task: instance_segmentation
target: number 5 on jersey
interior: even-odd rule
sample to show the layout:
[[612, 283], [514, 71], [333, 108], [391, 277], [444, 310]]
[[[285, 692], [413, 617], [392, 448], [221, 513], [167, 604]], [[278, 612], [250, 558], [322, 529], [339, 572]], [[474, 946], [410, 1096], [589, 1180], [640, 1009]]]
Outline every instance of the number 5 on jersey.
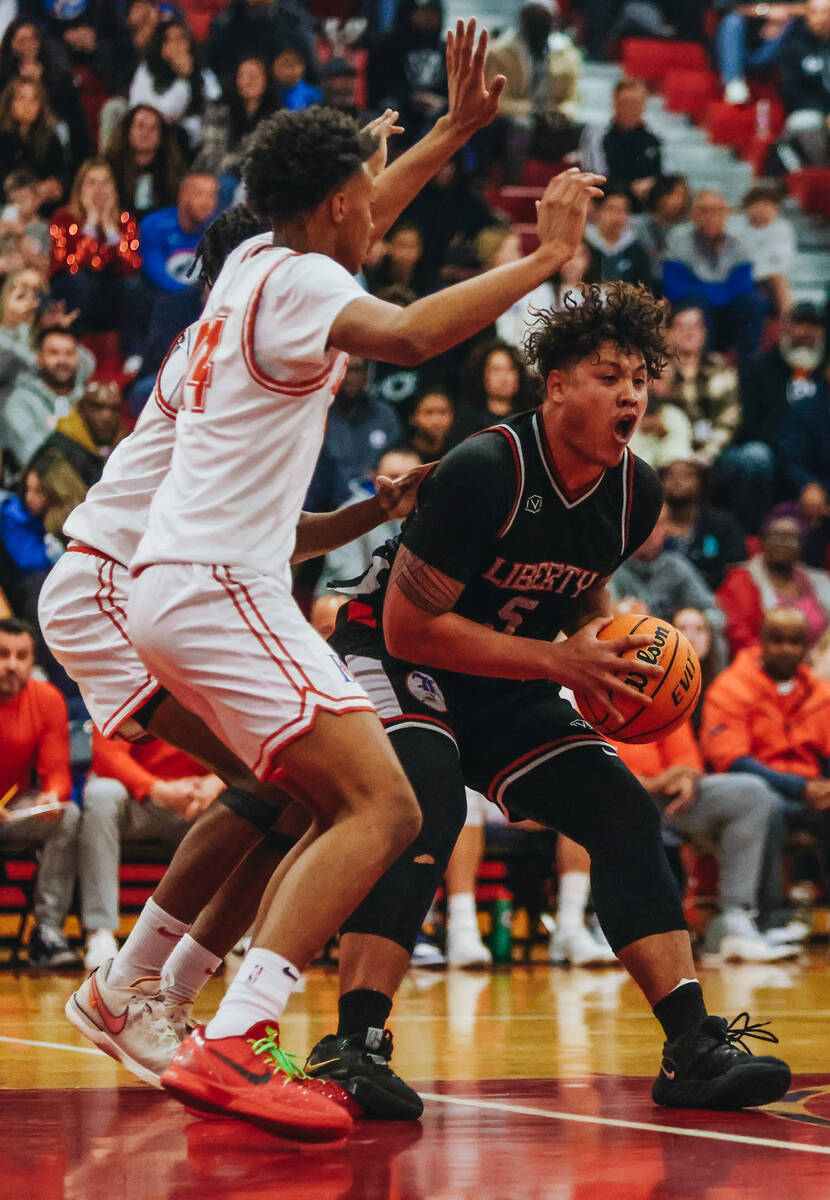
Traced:
[[195, 413], [203, 412], [205, 408], [206, 393], [211, 384], [213, 371], [213, 358], [219, 346], [226, 318], [223, 314], [200, 323], [196, 331], [194, 343], [189, 358], [185, 384], [184, 405], [188, 411]]

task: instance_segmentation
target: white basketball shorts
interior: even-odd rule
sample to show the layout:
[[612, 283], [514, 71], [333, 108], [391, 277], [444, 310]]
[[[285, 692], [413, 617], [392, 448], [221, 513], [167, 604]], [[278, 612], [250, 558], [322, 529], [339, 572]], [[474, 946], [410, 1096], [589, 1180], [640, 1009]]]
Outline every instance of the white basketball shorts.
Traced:
[[39, 597], [39, 619], [44, 638], [55, 657], [78, 685], [94, 724], [109, 737], [159, 690], [160, 685], [141, 660], [130, 640], [127, 630], [127, 607], [130, 584], [129, 572], [124, 566], [88, 547], [71, 546], [48, 575]]
[[149, 669], [184, 706], [199, 716], [262, 781], [272, 777], [275, 757], [287, 745], [311, 729], [317, 712], [374, 711], [372, 704], [337, 655], [307, 623], [286, 587], [278, 580], [247, 568], [193, 564], [156, 564], [142, 569], [130, 584], [129, 635]]

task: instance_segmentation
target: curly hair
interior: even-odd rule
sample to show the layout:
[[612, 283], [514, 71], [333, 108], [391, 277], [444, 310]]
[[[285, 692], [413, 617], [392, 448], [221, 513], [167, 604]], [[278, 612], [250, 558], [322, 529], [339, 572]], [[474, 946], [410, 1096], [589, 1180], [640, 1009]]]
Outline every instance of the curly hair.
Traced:
[[583, 284], [579, 292], [566, 293], [562, 310], [538, 311], [534, 325], [524, 339], [525, 356], [528, 363], [536, 367], [544, 380], [552, 370], [570, 367], [583, 358], [596, 358], [603, 343], [611, 342], [626, 354], [642, 353], [650, 380], [659, 378], [666, 364], [665, 328], [667, 307], [664, 301], [658, 301], [644, 285], [619, 282]]
[[313, 210], [335, 189], [344, 184], [377, 149], [376, 135], [364, 131], [352, 117], [331, 108], [313, 106], [303, 111], [281, 111], [262, 121], [252, 136], [244, 159], [243, 172], [247, 203], [256, 214], [268, 220], [282, 222]]
[[266, 232], [266, 227], [261, 219], [257, 217], [244, 205], [239, 204], [225, 210], [208, 228], [197, 246], [195, 261], [199, 266], [198, 278], [207, 287], [212, 287], [228, 255], [244, 241], [260, 233]]

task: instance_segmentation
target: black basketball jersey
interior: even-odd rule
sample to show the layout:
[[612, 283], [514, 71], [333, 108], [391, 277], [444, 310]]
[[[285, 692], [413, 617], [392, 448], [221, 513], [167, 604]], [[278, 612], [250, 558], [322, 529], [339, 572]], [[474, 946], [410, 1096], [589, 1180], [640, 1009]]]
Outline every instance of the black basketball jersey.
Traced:
[[498, 631], [550, 641], [575, 616], [575, 604], [583, 592], [604, 581], [650, 534], [660, 509], [662, 492], [654, 470], [627, 450], [618, 466], [607, 470], [579, 495], [570, 495], [558, 477], [539, 409], [513, 417], [472, 437], [449, 453], [421, 483], [417, 506], [398, 538], [375, 553], [372, 568], [353, 591], [376, 604], [381, 599], [399, 541], [430, 565], [465, 585], [453, 611]]

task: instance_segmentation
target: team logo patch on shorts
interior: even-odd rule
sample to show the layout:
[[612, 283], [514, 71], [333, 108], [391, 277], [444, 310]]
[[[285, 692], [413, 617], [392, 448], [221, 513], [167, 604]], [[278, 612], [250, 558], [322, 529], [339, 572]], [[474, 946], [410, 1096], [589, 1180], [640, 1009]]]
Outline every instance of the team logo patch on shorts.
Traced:
[[406, 686], [411, 695], [422, 704], [435, 711], [442, 712], [448, 712], [447, 704], [440, 689], [432, 677], [420, 671], [412, 671], [407, 675]]

